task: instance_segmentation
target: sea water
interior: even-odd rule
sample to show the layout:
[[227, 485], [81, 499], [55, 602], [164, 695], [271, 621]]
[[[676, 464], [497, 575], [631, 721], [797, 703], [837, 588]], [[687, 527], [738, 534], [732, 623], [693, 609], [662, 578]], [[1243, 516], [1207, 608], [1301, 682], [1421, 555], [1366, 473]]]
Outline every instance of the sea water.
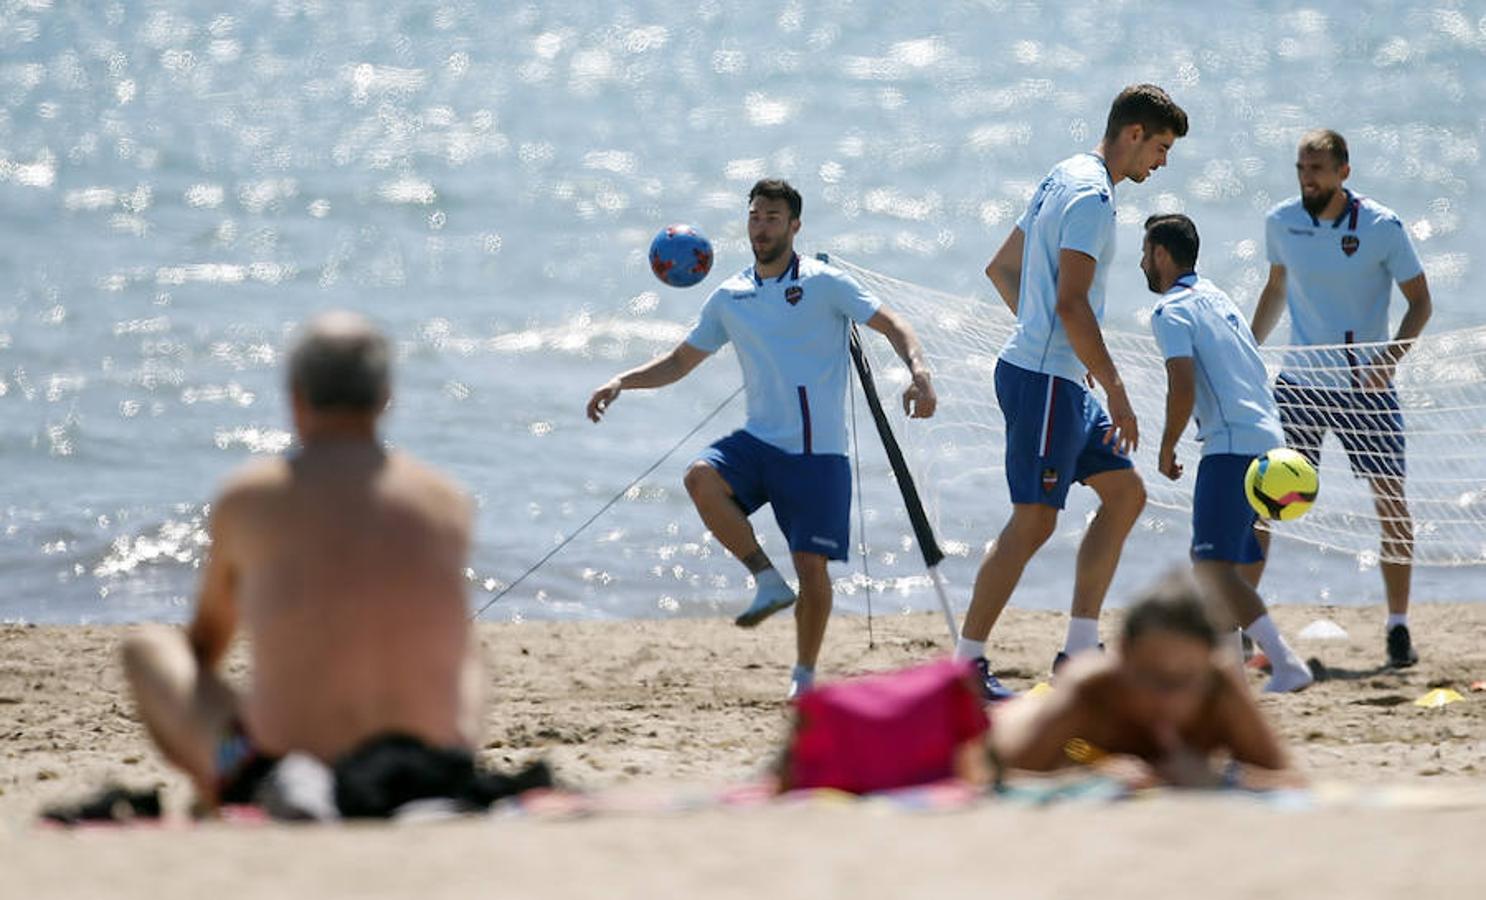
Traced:
[[[581, 414], [593, 387], [679, 341], [711, 286], [748, 263], [744, 194], [763, 175], [790, 177], [806, 197], [801, 250], [824, 251], [932, 288], [993, 298], [981, 270], [1049, 166], [1097, 141], [1110, 98], [1127, 82], [1160, 82], [1191, 114], [1192, 132], [1146, 185], [1120, 185], [1120, 249], [1109, 282], [1109, 329], [1136, 330], [1151, 301], [1137, 268], [1141, 219], [1155, 209], [1185, 209], [1203, 229], [1202, 269], [1250, 310], [1264, 279], [1263, 211], [1295, 190], [1294, 141], [1308, 126], [1336, 126], [1352, 143], [1354, 187], [1397, 209], [1415, 239], [1435, 291], [1433, 331], [1481, 324], [1481, 143], [1486, 130], [1486, 9], [1477, 3], [875, 2], [652, 3], [292, 2], [14, 2], [0, 10], [0, 620], [48, 622], [180, 620], [188, 613], [205, 548], [209, 498], [231, 468], [291, 446], [283, 382], [284, 352], [294, 326], [314, 311], [345, 306], [370, 314], [397, 343], [396, 398], [385, 437], [457, 477], [479, 502], [470, 598], [482, 607], [677, 442], [736, 388], [740, 376], [728, 350], [667, 391], [624, 394], [597, 427]], [[737, 401], [485, 615], [499, 619], [708, 615], [733, 611], [749, 593], [743, 571], [706, 535], [679, 484], [688, 457], [742, 418]], [[896, 494], [875, 443], [863, 449], [867, 559], [878, 613], [932, 607]], [[1266, 590], [1275, 601], [1369, 603], [1382, 594], [1375, 566], [1281, 542]], [[710, 234], [718, 254], [712, 277], [692, 290], [663, 288], [647, 271], [646, 245], [658, 227], [683, 220]], [[1186, 522], [1152, 509], [1112, 589], [1116, 604], [1186, 554]], [[1030, 607], [1063, 608], [1087, 506], [1074, 505], [1013, 600]], [[1429, 569], [1415, 575], [1421, 599], [1480, 599], [1478, 569]], [[963, 604], [986, 533], [944, 564], [955, 603]], [[842, 609], [865, 609], [860, 562], [835, 567]], [[953, 487], [936, 493], [943, 514], [1005, 501]], [[756, 517], [768, 551], [787, 555], [768, 512]]]

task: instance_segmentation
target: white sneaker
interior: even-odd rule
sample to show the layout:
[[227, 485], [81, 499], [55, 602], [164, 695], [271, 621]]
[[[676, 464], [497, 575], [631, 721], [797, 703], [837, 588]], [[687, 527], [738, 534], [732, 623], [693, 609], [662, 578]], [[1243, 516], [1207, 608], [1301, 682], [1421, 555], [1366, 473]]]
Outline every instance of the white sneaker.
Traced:
[[1301, 691], [1313, 684], [1315, 678], [1309, 667], [1297, 660], [1292, 660], [1284, 663], [1273, 663], [1273, 675], [1263, 688], [1263, 693], [1288, 693]]

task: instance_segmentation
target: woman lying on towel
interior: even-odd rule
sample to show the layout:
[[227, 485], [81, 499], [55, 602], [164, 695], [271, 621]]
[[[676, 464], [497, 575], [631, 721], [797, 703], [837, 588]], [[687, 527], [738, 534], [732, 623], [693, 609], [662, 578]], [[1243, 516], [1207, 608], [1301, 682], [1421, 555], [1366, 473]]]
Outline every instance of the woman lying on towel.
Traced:
[[1234, 663], [1217, 651], [1217, 633], [1190, 578], [1173, 575], [1158, 585], [1127, 613], [1117, 654], [1083, 654], [1061, 670], [1055, 690], [1014, 700], [996, 708], [990, 740], [994, 755], [1005, 768], [1045, 772], [1076, 765], [1087, 765], [1134, 788], [1167, 785], [1183, 787], [1240, 787], [1258, 790], [1300, 786], [1304, 780], [1292, 769], [1289, 754], [1260, 711]]
[[780, 789], [829, 788], [856, 793], [882, 791], [953, 779], [982, 786], [1009, 770], [1048, 772], [1083, 765], [1136, 789], [1150, 786], [1275, 788], [1301, 785], [1278, 738], [1262, 716], [1235, 665], [1216, 651], [1217, 635], [1189, 578], [1172, 576], [1129, 611], [1117, 654], [1085, 654], [1063, 667], [1055, 690], [995, 705], [988, 720], [968, 664], [945, 661], [820, 686], [797, 699], [795, 721], [777, 768]]

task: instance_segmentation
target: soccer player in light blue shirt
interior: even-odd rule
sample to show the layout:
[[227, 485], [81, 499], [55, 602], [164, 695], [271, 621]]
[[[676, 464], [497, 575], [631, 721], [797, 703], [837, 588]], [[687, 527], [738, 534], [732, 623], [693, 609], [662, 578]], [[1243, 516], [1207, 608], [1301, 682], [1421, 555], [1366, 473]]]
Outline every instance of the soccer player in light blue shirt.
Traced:
[[[1252, 333], [1262, 343], [1287, 307], [1291, 322], [1291, 343], [1304, 348], [1338, 345], [1332, 349], [1291, 351], [1274, 388], [1288, 444], [1318, 465], [1323, 437], [1334, 430], [1348, 456], [1354, 475], [1369, 482], [1381, 528], [1381, 569], [1387, 601], [1386, 645], [1389, 665], [1405, 668], [1418, 660], [1407, 625], [1414, 537], [1405, 491], [1405, 428], [1393, 380], [1395, 368], [1424, 328], [1433, 310], [1426, 277], [1402, 222], [1391, 210], [1344, 187], [1351, 170], [1346, 140], [1335, 131], [1320, 128], [1302, 136], [1295, 165], [1302, 193], [1276, 206], [1266, 218], [1266, 241], [1271, 270], [1253, 317]], [[1408, 307], [1391, 341], [1387, 332], [1392, 285], [1397, 284]]]
[[[1155, 215], [1146, 221], [1141, 266], [1151, 291], [1162, 295], [1153, 312], [1151, 326], [1165, 362], [1168, 385], [1166, 420], [1158, 457], [1159, 472], [1175, 481], [1184, 473], [1175, 450], [1195, 408], [1202, 451], [1193, 498], [1191, 554], [1197, 579], [1209, 596], [1222, 599], [1235, 624], [1247, 631], [1269, 657], [1274, 671], [1265, 692], [1298, 691], [1312, 684], [1312, 673], [1281, 635], [1241, 568], [1264, 558], [1254, 531], [1257, 516], [1246, 499], [1244, 485], [1247, 468], [1257, 456], [1283, 444], [1283, 434], [1267, 375], [1252, 334], [1238, 309], [1220, 288], [1195, 273], [1200, 241], [1196, 227], [1187, 216]], [[1243, 660], [1239, 644], [1235, 662]]]
[[[1130, 401], [1101, 335], [1105, 276], [1114, 252], [1115, 186], [1127, 179], [1140, 183], [1164, 164], [1171, 145], [1188, 131], [1187, 115], [1160, 87], [1146, 84], [1127, 87], [1112, 102], [1103, 137], [1094, 151], [1062, 161], [1041, 182], [1022, 217], [985, 270], [1018, 324], [996, 363], [995, 392], [1006, 423], [1005, 469], [1013, 508], [1010, 518], [981, 564], [955, 655], [976, 662], [987, 699], [1003, 699], [1011, 694], [995, 679], [985, 655], [985, 641], [1033, 555], [1050, 538], [1072, 482], [1083, 482], [1098, 493], [1101, 505], [1080, 546], [1067, 641], [1053, 666], [1075, 653], [1098, 645], [1098, 617], [1126, 538], [1145, 504], [1144, 487], [1127, 454], [1138, 442], [1138, 427]], [[1105, 389], [1109, 414], [1084, 385], [1085, 373]]]
[[745, 427], [711, 445], [689, 466], [684, 483], [706, 527], [753, 574], [758, 587], [752, 604], [735, 620], [739, 627], [752, 627], [796, 602], [797, 597], [760, 546], [747, 517], [767, 502], [787, 540], [800, 586], [796, 611], [797, 655], [788, 695], [791, 699], [811, 686], [833, 599], [827, 560], [846, 560], [849, 540], [850, 480], [845, 419], [849, 333], [852, 323], [862, 323], [886, 336], [913, 376], [903, 395], [904, 409], [913, 418], [931, 417], [937, 401], [918, 339], [909, 325], [841, 270], [797, 255], [792, 244], [801, 224], [802, 198], [789, 183], [766, 178], [750, 191], [748, 226], [755, 264], [724, 281], [709, 297], [692, 332], [669, 353], [619, 375], [594, 392], [586, 410], [595, 423], [623, 390], [661, 387], [676, 382], [728, 342], [735, 346], [748, 399]]

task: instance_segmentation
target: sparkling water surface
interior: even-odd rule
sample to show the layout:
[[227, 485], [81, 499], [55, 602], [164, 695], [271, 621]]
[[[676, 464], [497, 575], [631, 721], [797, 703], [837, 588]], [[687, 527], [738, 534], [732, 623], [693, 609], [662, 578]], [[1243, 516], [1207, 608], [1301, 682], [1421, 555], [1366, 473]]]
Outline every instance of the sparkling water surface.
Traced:
[[[1109, 328], [1136, 331], [1152, 302], [1137, 268], [1141, 221], [1153, 210], [1186, 210], [1203, 230], [1202, 268], [1250, 309], [1265, 276], [1262, 212], [1294, 191], [1293, 145], [1302, 129], [1330, 124], [1352, 141], [1354, 187], [1397, 209], [1415, 238], [1436, 295], [1434, 331], [1482, 324], [1481, 227], [1468, 212], [1483, 190], [1486, 9], [1475, 3], [1236, 3], [868, 2], [475, 4], [466, 2], [73, 4], [20, 0], [0, 5], [0, 620], [59, 622], [182, 619], [192, 602], [210, 494], [234, 465], [290, 445], [281, 367], [292, 326], [314, 311], [341, 306], [367, 311], [397, 341], [397, 396], [387, 439], [453, 473], [480, 501], [471, 600], [482, 605], [713, 410], [739, 383], [730, 351], [666, 392], [625, 394], [600, 427], [582, 419], [588, 393], [611, 374], [672, 346], [723, 274], [748, 265], [743, 194], [758, 176], [789, 176], [806, 195], [802, 250], [828, 252], [916, 283], [993, 300], [981, 270], [1047, 168], [1096, 141], [1109, 100], [1128, 81], [1156, 80], [1190, 111], [1193, 131], [1150, 182], [1120, 185], [1120, 253], [1110, 280]], [[704, 532], [679, 485], [686, 458], [743, 417], [737, 401], [549, 564], [489, 610], [490, 618], [690, 616], [731, 611], [748, 592], [744, 573]], [[931, 606], [880, 450], [863, 446], [869, 562], [879, 612]], [[1367, 561], [1282, 544], [1265, 590], [1277, 601], [1363, 603], [1380, 599], [1380, 578]], [[644, 261], [650, 235], [669, 221], [693, 222], [715, 241], [718, 265], [703, 286], [678, 292], [653, 280]], [[1185, 554], [1186, 523], [1154, 509], [1138, 529], [1112, 593], [1116, 603]], [[1075, 502], [1013, 601], [1024, 606], [1063, 608], [1087, 503]], [[1479, 569], [1426, 569], [1415, 576], [1421, 599], [1480, 599]], [[985, 535], [961, 536], [944, 568], [961, 604]], [[1005, 494], [970, 486], [940, 490], [941, 514], [1005, 503]], [[861, 567], [837, 566], [843, 609], [864, 609]], [[765, 547], [783, 558], [783, 541], [764, 512]]]

